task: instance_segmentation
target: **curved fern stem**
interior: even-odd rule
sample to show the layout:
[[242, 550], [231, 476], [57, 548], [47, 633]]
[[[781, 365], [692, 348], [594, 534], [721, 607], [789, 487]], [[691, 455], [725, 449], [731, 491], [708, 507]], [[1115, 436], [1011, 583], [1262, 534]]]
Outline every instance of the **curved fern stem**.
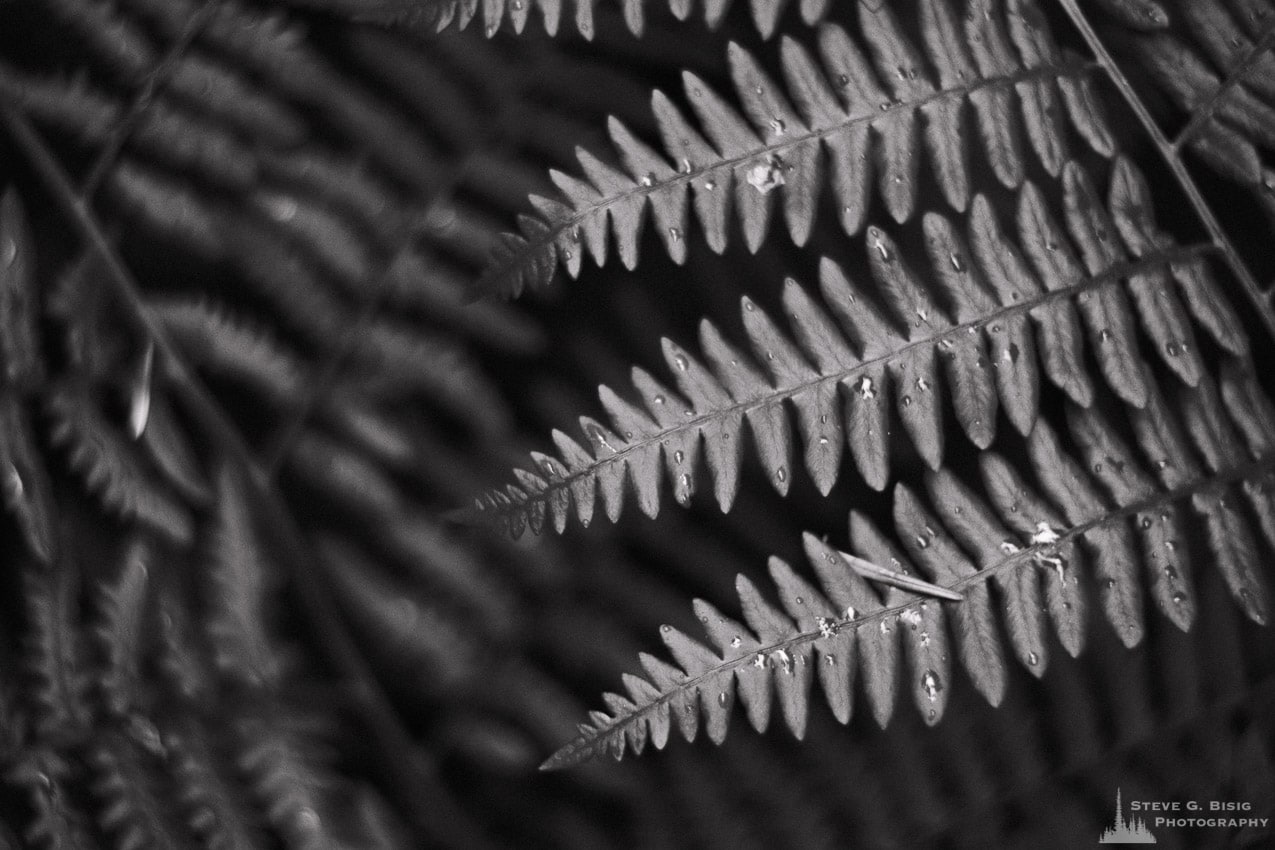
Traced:
[[1096, 60], [1135, 115], [1160, 155], [1164, 160], [1226, 263], [1254, 305], [1267, 331], [1275, 336], [1275, 318], [1252, 273], [1241, 258], [1208, 204], [1182, 158], [1178, 145], [1167, 137], [1116, 62], [1076, 0], [1057, 0], [1093, 53]]
[[83, 197], [77, 195], [65, 172], [25, 116], [8, 103], [0, 104], [0, 122], [85, 242], [102, 261], [107, 277], [119, 300], [155, 348], [157, 360], [191, 410], [193, 420], [204, 424], [215, 446], [247, 472], [258, 508], [263, 512], [263, 526], [277, 533], [301, 606], [336, 668], [341, 671], [384, 757], [381, 762], [388, 775], [387, 785], [398, 797], [402, 811], [410, 813], [420, 841], [426, 846], [438, 827], [430, 822], [432, 815], [446, 819], [446, 815], [422, 809], [421, 800], [443, 801], [447, 795], [433, 792], [432, 783], [410, 760], [398, 756], [412, 751], [413, 744], [335, 609], [327, 588], [315, 583], [324, 579], [306, 566], [314, 561], [297, 526], [278, 496], [270, 492], [268, 480], [224, 411], [187, 366], [143, 300], [135, 282]]

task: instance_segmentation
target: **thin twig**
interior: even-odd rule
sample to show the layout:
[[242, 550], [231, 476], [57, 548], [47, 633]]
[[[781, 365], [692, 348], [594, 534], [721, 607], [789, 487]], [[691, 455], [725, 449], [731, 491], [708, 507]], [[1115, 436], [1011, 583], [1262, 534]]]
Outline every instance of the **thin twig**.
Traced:
[[1268, 333], [1275, 337], [1275, 318], [1258, 283], [1239, 255], [1206, 201], [1174, 145], [1159, 126], [1097, 34], [1089, 20], [1080, 9], [1077, 0], [1057, 0], [1088, 45], [1108, 77], [1132, 110], [1178, 182], [1226, 264], [1236, 278], [1255, 307]]

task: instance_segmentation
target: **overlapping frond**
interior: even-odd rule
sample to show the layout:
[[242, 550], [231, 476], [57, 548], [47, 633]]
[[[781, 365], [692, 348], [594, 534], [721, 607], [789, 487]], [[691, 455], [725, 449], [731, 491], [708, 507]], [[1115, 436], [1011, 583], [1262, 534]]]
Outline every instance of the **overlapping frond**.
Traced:
[[[481, 25], [483, 32], [490, 37], [495, 34], [506, 20], [515, 32], [522, 32], [535, 10], [549, 35], [557, 34], [564, 18], [574, 10], [573, 20], [576, 30], [587, 40], [595, 35], [595, 0], [429, 0], [287, 0], [291, 5], [328, 12], [354, 21], [406, 27], [420, 31], [437, 32], [452, 26], [461, 29]], [[755, 26], [762, 36], [768, 38], [774, 34], [780, 17], [790, 5], [797, 7], [801, 17], [808, 25], [821, 21], [833, 4], [828, 0], [751, 0], [749, 5]], [[701, 4], [704, 22], [714, 30], [731, 9], [732, 0], [663, 0], [678, 21], [692, 16]], [[650, 0], [618, 0], [626, 26], [637, 37], [644, 33], [647, 10]]]
[[[684, 504], [693, 494], [702, 453], [721, 509], [730, 509], [738, 486], [746, 430], [777, 491], [788, 492], [795, 439], [786, 406], [794, 408], [805, 467], [822, 493], [834, 486], [847, 449], [866, 484], [880, 491], [889, 481], [890, 430], [897, 420], [929, 467], [939, 469], [944, 456], [946, 398], [951, 398], [960, 429], [980, 449], [992, 444], [999, 409], [1022, 435], [1030, 433], [1036, 419], [1043, 377], [1082, 407], [1093, 401], [1090, 352], [1099, 374], [1118, 396], [1138, 409], [1147, 404], [1149, 382], [1143, 356], [1159, 359], [1185, 386], [1197, 385], [1203, 370], [1195, 337], [1197, 326], [1234, 355], [1248, 350], [1243, 330], [1198, 252], [1175, 246], [1155, 225], [1146, 185], [1131, 163], [1117, 160], [1105, 206], [1078, 165], [1063, 168], [1063, 225], [1054, 219], [1040, 192], [1027, 183], [1019, 194], [1014, 239], [1006, 235], [987, 199], [976, 197], [962, 228], [933, 212], [922, 221], [930, 265], [924, 278], [914, 273], [887, 232], [870, 227], [864, 248], [874, 281], [868, 287], [854, 283], [830, 260], [823, 264], [821, 287], [825, 308], [793, 281], [783, 291], [791, 332], [785, 332], [745, 297], [742, 314], [754, 363], [705, 320], [700, 342], [708, 364], [666, 339], [664, 349], [677, 393], [640, 368], [632, 373], [641, 403], [633, 405], [605, 386], [599, 391], [612, 425], [582, 418], [587, 448], [561, 432], [553, 433], [559, 456], [534, 454], [532, 471], [517, 470], [517, 484], [479, 498], [478, 509], [506, 522], [515, 534], [550, 523], [561, 531], [572, 512], [585, 524], [593, 517], [597, 493], [609, 518], [617, 518], [631, 488], [643, 513], [657, 515], [665, 488], [661, 468], [666, 467], [674, 498]], [[1139, 327], [1153, 350], [1138, 343]]]
[[120, 560], [119, 575], [101, 589], [100, 613], [95, 631], [103, 658], [99, 682], [107, 710], [121, 717], [136, 708], [141, 703], [142, 673], [141, 669], [146, 639], [146, 605], [149, 591], [152, 550], [143, 538], [135, 538], [126, 542]]
[[1175, 147], [1190, 149], [1212, 168], [1249, 189], [1271, 216], [1275, 218], [1275, 173], [1270, 164], [1270, 152], [1275, 149], [1275, 59], [1269, 51], [1275, 40], [1275, 4], [1262, 0], [1236, 4], [1212, 0], [1178, 0], [1168, 5], [1173, 26], [1135, 35], [1132, 39], [1133, 53], [1154, 84], [1167, 93], [1186, 119], [1174, 137]]
[[[778, 195], [791, 239], [800, 246], [809, 238], [825, 183], [829, 186], [845, 231], [856, 234], [865, 224], [875, 182], [885, 208], [896, 221], [908, 220], [915, 211], [923, 161], [928, 160], [939, 190], [953, 209], [964, 210], [971, 194], [970, 151], [978, 148], [1001, 184], [1015, 188], [1023, 182], [1028, 156], [1034, 156], [1050, 174], [1058, 174], [1069, 153], [1064, 114], [1093, 149], [1110, 156], [1115, 146], [1081, 62], [1060, 53], [1034, 0], [977, 0], [963, 17], [942, 0], [918, 0], [924, 46], [919, 50], [902, 31], [891, 4], [856, 3], [864, 45], [833, 24], [819, 30], [819, 61], [795, 40], [785, 39], [781, 48], [785, 85], [778, 85], [746, 50], [733, 44], [728, 55], [739, 107], [733, 106], [692, 73], [683, 74], [686, 93], [701, 130], [659, 90], [652, 101], [665, 152], [657, 152], [613, 118], [608, 129], [622, 165], [616, 168], [585, 149], [577, 152], [584, 177], [551, 172], [566, 201], [531, 197], [538, 214], [520, 218], [521, 234], [506, 234], [478, 285], [481, 290], [509, 295], [548, 284], [560, 263], [575, 277], [586, 254], [603, 264], [612, 235], [622, 263], [634, 267], [648, 206], [664, 246], [675, 261], [685, 260], [690, 205], [711, 249], [721, 253], [729, 241], [732, 205], [747, 246], [754, 252], [768, 235], [774, 198]], [[972, 139], [964, 115], [967, 101], [976, 113], [977, 137]]]
[[1085, 639], [1086, 607], [1095, 604], [1123, 643], [1133, 646], [1144, 637], [1144, 594], [1179, 628], [1187, 630], [1195, 615], [1192, 556], [1200, 539], [1241, 609], [1257, 623], [1266, 623], [1270, 612], [1262, 545], [1274, 546], [1275, 412], [1250, 373], [1234, 362], [1223, 368], [1218, 386], [1206, 375], [1195, 388], [1173, 386], [1173, 403], [1152, 392], [1144, 409], [1126, 407], [1137, 441], [1128, 444], [1107, 415], [1069, 403], [1065, 436], [1040, 421], [1028, 439], [1025, 463], [987, 451], [979, 457], [980, 482], [973, 484], [944, 469], [926, 475], [925, 497], [903, 483], [894, 489], [894, 534], [884, 534], [857, 512], [850, 517], [851, 548], [856, 556], [922, 577], [963, 594], [963, 601], [942, 601], [869, 585], [835, 549], [807, 534], [805, 552], [819, 580], [816, 585], [776, 558], [769, 565], [780, 599], [774, 604], [743, 576], [737, 582], [744, 622], [735, 621], [701, 600], [694, 604], [712, 648], [666, 625], [661, 635], [676, 664], [641, 655], [644, 676], [627, 675], [624, 695], [606, 694], [607, 712], [595, 712], [578, 737], [545, 763], [546, 768], [563, 767], [596, 755], [663, 747], [674, 725], [690, 741], [702, 726], [712, 741], [721, 742], [737, 697], [754, 729], [768, 728], [774, 703], [793, 734], [802, 738], [816, 678], [837, 720], [849, 721], [858, 676], [875, 719], [884, 725], [893, 712], [898, 680], [903, 680], [929, 724], [941, 718], [951, 677], [948, 645], [984, 698], [998, 705], [1006, 687], [1005, 646], [1031, 674], [1041, 676], [1047, 664], [1050, 630], [1070, 655], [1079, 654]]
[[231, 469], [224, 467], [218, 471], [216, 513], [208, 544], [207, 592], [208, 596], [206, 627], [214, 664], [224, 676], [253, 685], [276, 686], [281, 674], [279, 654], [267, 631], [266, 611], [269, 595], [269, 561], [259, 543], [245, 489]]

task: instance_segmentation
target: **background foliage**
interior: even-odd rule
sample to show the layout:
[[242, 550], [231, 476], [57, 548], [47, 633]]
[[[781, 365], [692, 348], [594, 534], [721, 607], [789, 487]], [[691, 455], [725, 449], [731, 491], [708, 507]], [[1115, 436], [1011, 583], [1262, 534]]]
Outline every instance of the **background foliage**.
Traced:
[[[553, 195], [548, 168], [578, 173], [576, 149], [611, 150], [610, 115], [649, 143], [659, 138], [649, 90], [681, 93], [686, 70], [720, 93], [733, 91], [727, 44], [737, 43], [776, 79], [783, 75], [776, 31], [813, 46], [819, 16], [857, 33], [855, 4], [706, 4], [709, 20], [678, 21], [660, 4], [570, 3], [573, 24], [547, 36], [531, 3], [493, 4], [527, 29], [433, 26], [474, 12], [464, 3], [350, 6], [344, 3], [43, 0], [0, 3], [4, 199], [0, 206], [5, 530], [1, 843], [63, 847], [763, 847], [1070, 846], [1093, 841], [1110, 817], [1110, 799], [1250, 799], [1266, 817], [1275, 794], [1271, 636], [1232, 603], [1205, 534], [1193, 533], [1195, 625], [1185, 634], [1147, 602], [1144, 640], [1128, 649], [1090, 605], [1080, 660], [1056, 650], [1042, 676], [1012, 664], [996, 709], [955, 669], [941, 723], [904, 710], [883, 730], [862, 710], [844, 727], [812, 700], [803, 744], [779, 728], [546, 775], [535, 768], [573, 736], [591, 701], [660, 645], [660, 625], [699, 635], [691, 597], [737, 611], [736, 573], [768, 587], [767, 557], [803, 563], [803, 530], [845, 549], [850, 506], [886, 527], [892, 499], [864, 488], [863, 465], [816, 481], [797, 463], [780, 496], [761, 463], [743, 462], [731, 513], [722, 514], [707, 476], [687, 505], [519, 542], [446, 519], [581, 413], [598, 413], [595, 386], [629, 387], [631, 364], [666, 374], [662, 336], [691, 344], [705, 315], [731, 340], [750, 338], [741, 294], [780, 317], [787, 275], [813, 287], [826, 254], [867, 282], [873, 247], [825, 196], [798, 248], [778, 216], [767, 239], [725, 239], [714, 254], [699, 230], [646, 229], [635, 273], [613, 262], [517, 302], [466, 303], [530, 194]], [[1086, 8], [1158, 121], [1182, 130], [1192, 172], [1257, 281], [1270, 280], [1267, 71], [1271, 31], [1263, 2], [1169, 4], [1163, 22], [1152, 5], [1112, 1]], [[1209, 236], [1115, 90], [1098, 86], [1119, 148], [1149, 176], [1160, 225], [1184, 246]], [[1262, 364], [1272, 341], [1241, 285], [1216, 268]], [[968, 473], [976, 455], [958, 411], [946, 411], [946, 464]], [[993, 163], [971, 156], [971, 184], [1004, 212], [1014, 199]], [[1270, 835], [1161, 834], [1166, 846], [1262, 846]], [[921, 445], [891, 459], [891, 476], [924, 489]], [[949, 194], [923, 180], [904, 206], [948, 210]], [[1088, 50], [1054, 5], [1044, 2], [1057, 38], [1078, 57]], [[1061, 396], [1042, 392], [1039, 420], [1066, 427]], [[1024, 175], [1062, 198], [1047, 166], [1033, 159]], [[1107, 184], [1108, 162], [1076, 142], [1071, 148]], [[896, 13], [915, 37], [910, 3]]]

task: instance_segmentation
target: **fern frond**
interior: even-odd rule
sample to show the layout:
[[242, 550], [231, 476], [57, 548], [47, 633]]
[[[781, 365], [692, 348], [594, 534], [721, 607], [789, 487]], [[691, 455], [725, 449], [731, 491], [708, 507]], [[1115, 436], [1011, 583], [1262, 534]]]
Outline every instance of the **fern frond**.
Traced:
[[[1086, 606], [1094, 600], [1121, 641], [1132, 647], [1144, 636], [1142, 589], [1149, 585], [1157, 608], [1185, 631], [1195, 615], [1188, 546], [1198, 530], [1238, 605], [1257, 623], [1267, 622], [1269, 605], [1255, 524], [1269, 533], [1272, 494], [1239, 485], [1268, 482], [1275, 465], [1268, 432], [1262, 443], [1240, 441], [1215, 398], [1216, 388], [1206, 375], [1196, 389], [1179, 386], [1176, 412], [1154, 393], [1144, 410], [1130, 409], [1138, 442], [1128, 446], [1104, 414], [1068, 402], [1068, 432], [1079, 453], [1073, 458], [1048, 424], [1039, 421], [1027, 441], [1029, 474], [992, 451], [980, 455], [981, 492], [944, 469], [926, 476], [927, 500], [902, 483], [894, 489], [894, 537], [886, 537], [861, 515], [851, 513], [850, 534], [855, 555], [961, 592], [964, 602], [938, 601], [888, 588], [879, 596], [835, 550], [808, 534], [805, 552], [819, 579], [815, 586], [777, 558], [769, 565], [780, 603], [769, 602], [746, 577], [736, 580], [745, 623], [730, 619], [702, 600], [694, 603], [712, 649], [665, 625], [660, 632], [677, 665], [641, 655], [646, 677], [625, 676], [626, 695], [606, 694], [609, 712], [595, 712], [578, 737], [543, 765], [562, 768], [601, 753], [641, 752], [647, 742], [663, 748], [673, 725], [692, 741], [702, 720], [710, 740], [721, 743], [736, 696], [758, 732], [768, 727], [774, 702], [796, 738], [804, 735], [812, 682], [817, 678], [836, 719], [848, 722], [857, 670], [875, 718], [884, 725], [892, 713], [902, 654], [909, 656], [909, 689], [928, 723], [938, 722], [951, 678], [945, 632], [975, 687], [995, 706], [1005, 693], [1004, 640], [1026, 670], [1039, 677], [1047, 665], [1048, 630], [1074, 655], [1083, 649]], [[1233, 367], [1222, 378], [1250, 400], [1246, 415], [1270, 417], [1273, 410], [1250, 374]], [[1243, 489], [1252, 511], [1243, 511], [1237, 491]]]
[[332, 837], [333, 819], [328, 815], [326, 796], [331, 788], [331, 780], [319, 762], [314, 742], [308, 740], [300, 729], [290, 727], [283, 722], [248, 716], [241, 718], [236, 728], [238, 747], [236, 759], [239, 768], [249, 779], [255, 801], [269, 822], [284, 839], [287, 846], [310, 850], [341, 846]]
[[[1061, 110], [1093, 148], [1108, 156], [1115, 151], [1107, 126], [1088, 87], [1086, 66], [1061, 54], [1033, 0], [1014, 0], [1007, 11], [993, 2], [974, 2], [964, 20], [939, 0], [919, 0], [925, 53], [910, 43], [888, 4], [856, 3], [866, 47], [832, 24], [820, 29], [820, 64], [796, 40], [784, 39], [782, 57], [787, 92], [767, 76], [755, 58], [735, 44], [728, 55], [742, 114], [690, 72], [683, 83], [703, 134], [658, 90], [651, 101], [668, 160], [612, 118], [608, 130], [623, 165], [617, 169], [584, 149], [577, 153], [585, 178], [551, 172], [566, 201], [532, 197], [538, 215], [520, 218], [521, 235], [507, 233], [480, 281], [480, 290], [511, 295], [548, 284], [560, 262], [575, 277], [585, 254], [604, 264], [611, 233], [624, 266], [634, 268], [648, 204], [667, 252], [679, 264], [687, 257], [687, 193], [710, 248], [719, 253], [726, 248], [732, 202], [748, 249], [756, 251], [768, 233], [773, 193], [780, 196], [791, 240], [802, 246], [810, 235], [824, 182], [829, 183], [846, 233], [858, 233], [867, 220], [874, 170], [880, 195], [889, 214], [899, 223], [913, 216], [920, 185], [917, 117], [923, 117], [926, 151], [940, 191], [954, 210], [964, 210], [970, 197], [969, 149], [979, 147], [1001, 184], [1014, 189], [1022, 183], [1026, 169], [1022, 127], [1036, 158], [1054, 175], [1066, 160], [1068, 147]], [[962, 112], [968, 100], [977, 115], [979, 142], [969, 139]]]
[[187, 824], [209, 850], [245, 850], [266, 846], [265, 838], [258, 829], [256, 815], [242, 795], [242, 790], [215, 740], [199, 722], [192, 719], [166, 731], [164, 737], [173, 777], [177, 787], [175, 794], [184, 811]]
[[1138, 34], [1132, 39], [1133, 53], [1155, 85], [1165, 92], [1187, 119], [1172, 139], [1175, 149], [1189, 148], [1218, 173], [1248, 188], [1275, 219], [1275, 175], [1262, 153], [1275, 150], [1275, 61], [1268, 52], [1275, 43], [1275, 6], [1266, 0], [1256, 0], [1238, 7], [1215, 0], [1172, 3], [1175, 29]]
[[57, 544], [53, 498], [48, 473], [21, 399], [8, 389], [0, 389], [0, 499], [20, 529], [28, 551], [44, 564], [52, 563], [56, 557]]
[[533, 471], [517, 470], [518, 483], [480, 497], [477, 509], [505, 522], [516, 536], [527, 526], [538, 532], [548, 519], [560, 532], [572, 512], [587, 525], [598, 491], [609, 519], [618, 518], [631, 484], [642, 512], [655, 517], [662, 498], [661, 464], [667, 468], [675, 500], [685, 504], [693, 493], [702, 448], [719, 506], [728, 511], [737, 492], [746, 428], [776, 490], [784, 495], [789, 488], [793, 438], [785, 404], [795, 409], [806, 470], [825, 495], [836, 482], [847, 447], [866, 484], [879, 491], [889, 482], [889, 433], [895, 416], [928, 466], [939, 469], [944, 453], [943, 400], [950, 395], [962, 430], [978, 448], [989, 447], [1000, 407], [1021, 434], [1031, 433], [1039, 405], [1041, 374], [1082, 407], [1094, 398], [1084, 349], [1091, 351], [1107, 384], [1131, 406], [1145, 407], [1149, 390], [1137, 326], [1151, 339], [1161, 362], [1187, 386], [1197, 385], [1202, 371], [1191, 318], [1225, 349], [1243, 355], [1248, 344], [1238, 321], [1196, 250], [1176, 247], [1155, 225], [1144, 180], [1129, 162], [1118, 159], [1105, 207], [1080, 167], [1070, 162], [1063, 170], [1065, 233], [1030, 182], [1019, 193], [1016, 243], [1005, 236], [989, 202], [976, 196], [962, 237], [950, 220], [931, 212], [923, 220], [930, 271], [924, 284], [911, 270], [888, 233], [869, 227], [865, 249], [875, 286], [857, 285], [830, 261], [823, 262], [821, 288], [827, 310], [791, 280], [783, 293], [792, 333], [786, 334], [746, 297], [742, 317], [757, 368], [706, 320], [699, 335], [709, 365], [666, 339], [663, 349], [681, 396], [642, 370], [632, 372], [642, 404], [633, 405], [605, 386], [599, 392], [613, 425], [581, 419], [589, 449], [559, 431], [553, 434], [559, 457], [533, 454]]
[[57, 570], [26, 566], [21, 570], [22, 594], [25, 607], [25, 628], [23, 634], [23, 666], [28, 678], [23, 694], [32, 726], [41, 740], [55, 742], [78, 739], [90, 722], [87, 670], [85, 651], [77, 626], [79, 583], [77, 570], [69, 568], [64, 554]]
[[63, 380], [54, 385], [45, 397], [46, 409], [51, 422], [50, 435], [52, 442], [66, 451], [69, 464], [108, 510], [124, 519], [135, 519], [179, 544], [188, 543], [194, 534], [194, 522], [189, 508], [156, 479], [134, 446], [106, 420], [87, 390]]
[[168, 799], [169, 783], [160, 776], [160, 764], [153, 753], [144, 750], [125, 735], [114, 731], [104, 731], [96, 736], [88, 757], [93, 773], [92, 789], [99, 802], [98, 820], [105, 831], [114, 837], [114, 844], [122, 850], [140, 850], [151, 847], [192, 848], [196, 846], [194, 839], [177, 817], [175, 801]]
[[141, 668], [146, 632], [146, 606], [152, 553], [149, 545], [142, 538], [132, 538], [123, 547], [119, 575], [101, 589], [100, 614], [95, 633], [103, 652], [104, 662], [100, 683], [106, 706], [113, 713], [122, 717], [137, 708], [140, 702]]
[[279, 658], [266, 629], [267, 576], [268, 564], [265, 553], [259, 544], [251, 510], [247, 502], [245, 490], [232, 470], [224, 466], [218, 471], [216, 511], [209, 542], [207, 578], [208, 583], [206, 627], [215, 665], [223, 674], [254, 685], [276, 684], [280, 676]]
[[16, 189], [9, 186], [0, 197], [0, 324], [0, 374], [7, 386], [23, 392], [36, 388], [43, 379], [44, 372], [38, 326], [39, 310], [35, 263], [35, 249], [25, 211]]
[[234, 317], [222, 306], [208, 302], [152, 301], [150, 309], [191, 363], [215, 375], [234, 381], [263, 400], [282, 407], [294, 406], [303, 396], [308, 369], [299, 358], [272, 339], [262, 330]]
[[9, 769], [5, 776], [6, 781], [25, 790], [32, 812], [32, 817], [23, 832], [23, 837], [34, 847], [44, 850], [79, 850], [93, 845], [86, 819], [71, 794], [70, 787], [74, 772], [68, 760], [48, 749], [40, 748], [27, 751], [23, 759]]
[[[416, 31], [439, 32], [452, 26], [462, 30], [481, 19], [482, 31], [489, 37], [497, 33], [506, 19], [516, 33], [524, 31], [534, 7], [541, 17], [546, 33], [557, 35], [564, 15], [574, 6], [574, 26], [581, 36], [591, 40], [595, 33], [595, 0], [493, 0], [481, 4], [476, 0], [320, 0], [288, 0], [292, 5], [319, 10], [358, 22], [409, 28]], [[779, 19], [790, 4], [789, 0], [751, 0], [750, 7], [755, 27], [764, 38], [770, 38], [775, 32]], [[647, 0], [618, 0], [626, 26], [636, 37], [644, 34]], [[733, 0], [702, 0], [704, 21], [710, 29], [716, 29], [733, 5]], [[829, 0], [800, 0], [799, 9], [802, 20], [809, 25], [822, 20], [832, 5]], [[696, 0], [663, 0], [677, 20], [687, 20], [695, 10]]]

